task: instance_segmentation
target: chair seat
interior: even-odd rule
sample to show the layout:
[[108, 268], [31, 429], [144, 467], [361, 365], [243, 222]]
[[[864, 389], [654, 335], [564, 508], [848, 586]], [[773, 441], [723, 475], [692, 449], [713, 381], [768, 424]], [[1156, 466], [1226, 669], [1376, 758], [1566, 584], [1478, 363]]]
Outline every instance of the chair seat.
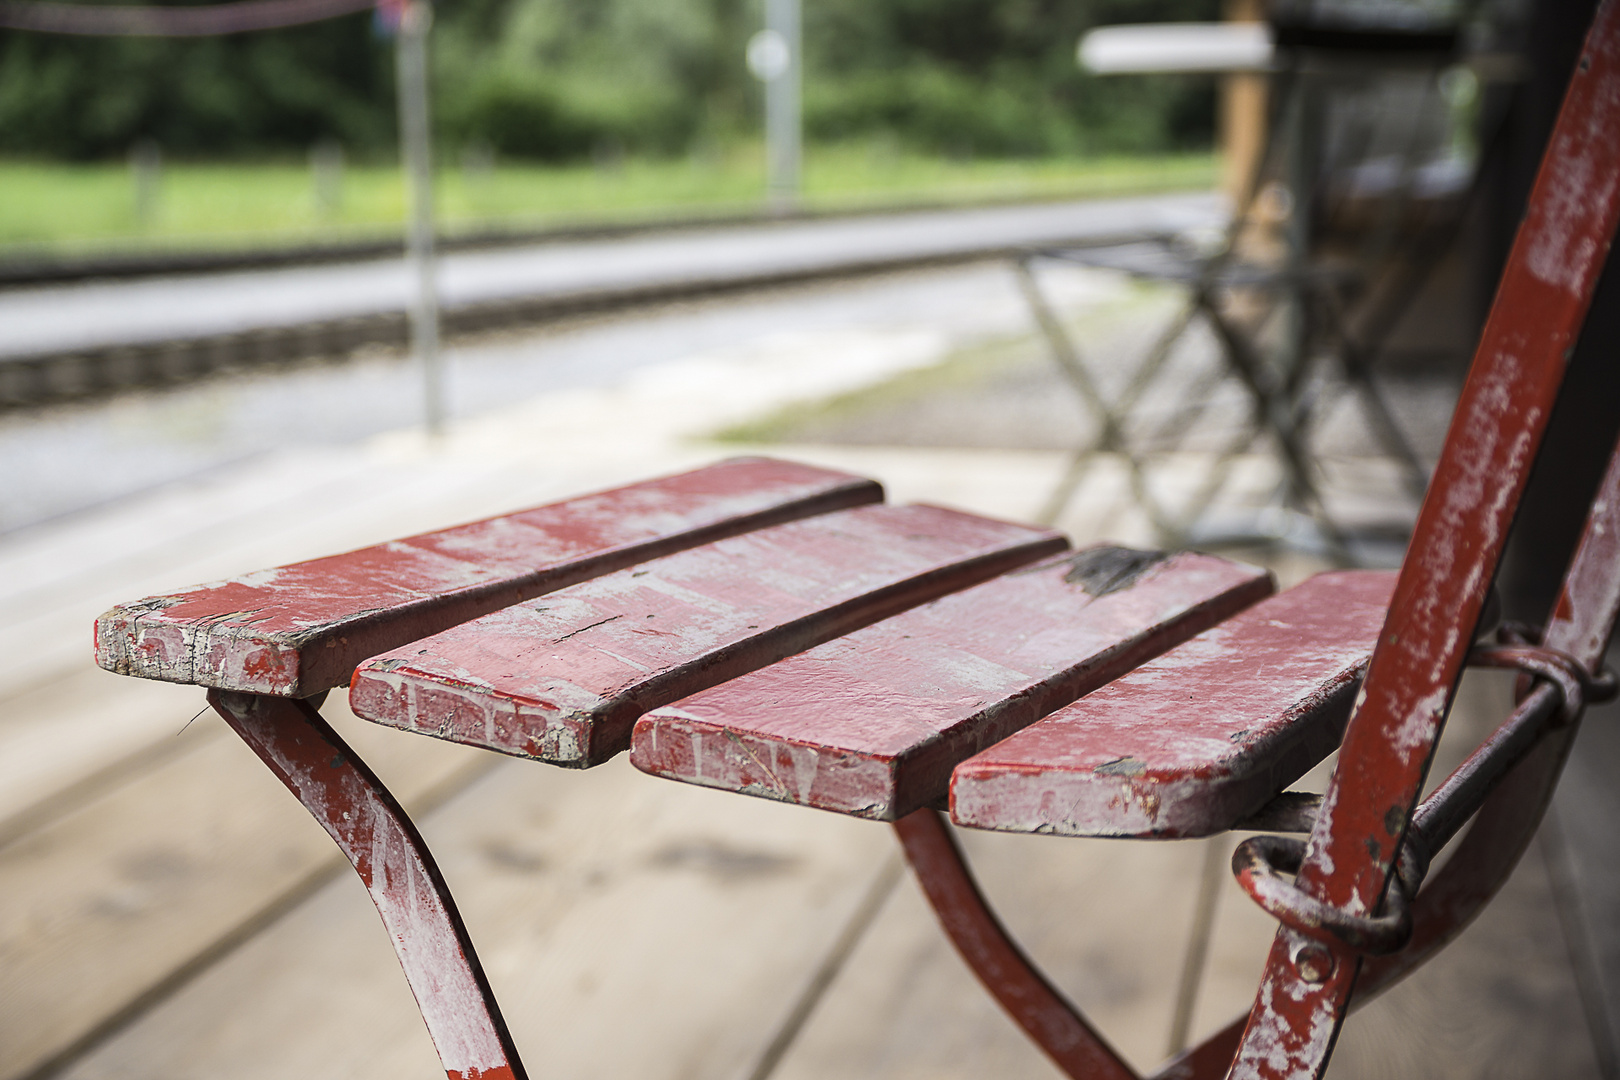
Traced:
[[1085, 835], [1195, 835], [1231, 826], [1334, 749], [1387, 603], [1393, 575], [1358, 571], [1323, 575], [1277, 598], [1268, 572], [1204, 554], [1144, 552], [1107, 545], [1060, 555], [1068, 542], [1054, 532], [934, 507], [872, 504], [882, 493], [870, 480], [754, 458], [126, 605], [98, 621], [98, 655], [104, 665], [136, 674], [284, 698], [318, 693], [354, 670], [349, 706], [371, 721], [568, 767], [592, 767], [629, 748], [638, 769], [667, 778], [886, 821], [952, 799], [958, 822], [976, 827]]
[[1000, 831], [1119, 837], [1194, 837], [1229, 830], [1336, 749], [1388, 608], [1396, 576], [1394, 571], [1340, 571], [1319, 575], [1232, 618], [957, 766], [951, 785], [951, 817], [959, 824]]
[[356, 672], [349, 703], [357, 715], [381, 723], [570, 767], [595, 766], [628, 747], [633, 723], [645, 712], [942, 595], [1062, 550], [1068, 543], [1057, 533], [933, 507], [879, 505], [840, 511], [757, 531], [654, 560], [495, 613], [369, 660]]
[[1172, 555], [1106, 546], [1058, 556], [1065, 541], [1055, 533], [933, 507], [876, 505], [833, 511], [663, 555], [499, 610], [376, 656], [356, 669], [348, 702], [355, 713], [374, 722], [568, 767], [592, 767], [629, 748], [633, 764], [652, 775], [874, 819], [895, 820], [950, 797], [959, 823], [1001, 830], [1102, 836], [1191, 836], [1222, 830], [1254, 811], [1336, 747], [1395, 580], [1385, 572], [1330, 572], [1276, 597], [1267, 572], [1197, 552]]
[[101, 667], [121, 674], [251, 693], [304, 698], [348, 681], [355, 666], [366, 657], [528, 598], [657, 556], [759, 527], [882, 500], [882, 488], [871, 480], [786, 461], [742, 459], [342, 554], [250, 574], [113, 608], [95, 623], [96, 660]]
[[1270, 575], [1255, 568], [1192, 552], [1172, 556], [1103, 546], [1060, 557], [950, 595], [650, 713], [635, 726], [631, 763], [653, 775], [881, 820], [894, 820], [943, 799], [955, 764], [1272, 592]]

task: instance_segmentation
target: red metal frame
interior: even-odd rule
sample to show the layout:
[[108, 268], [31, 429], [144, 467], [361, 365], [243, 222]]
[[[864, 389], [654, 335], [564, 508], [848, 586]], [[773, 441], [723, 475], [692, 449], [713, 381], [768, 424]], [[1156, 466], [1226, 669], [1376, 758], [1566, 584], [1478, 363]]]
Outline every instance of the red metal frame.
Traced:
[[909, 862], [948, 936], [989, 992], [1037, 1044], [1068, 1076], [1115, 1080], [1136, 1080], [1135, 1074], [1078, 1012], [1029, 960], [1005, 930], [985, 902], [940, 812], [925, 808], [892, 823]]
[[[1417, 968], [1467, 926], [1504, 883], [1536, 832], [1578, 730], [1579, 716], [1557, 723], [1563, 699], [1551, 684], [1530, 691], [1500, 728], [1419, 809], [1414, 819], [1420, 828], [1426, 823], [1425, 810], [1444, 801], [1452, 786], [1487, 769], [1500, 773], [1451, 858], [1410, 904], [1410, 941], [1395, 954], [1367, 959], [1350, 1004], [1357, 1008]], [[986, 904], [941, 815], [924, 809], [894, 824], [911, 865], [954, 945], [988, 990], [1026, 1032], [1071, 1077], [1135, 1076], [1008, 936]], [[1594, 502], [1594, 508], [1544, 637], [1544, 644], [1569, 654], [1589, 671], [1597, 671], [1620, 608], [1620, 451], [1617, 445]], [[1226, 1073], [1250, 1018], [1244, 1016], [1164, 1066], [1151, 1080], [1206, 1080]], [[1504, 750], [1507, 739], [1520, 740], [1520, 745]], [[1427, 838], [1440, 842], [1432, 824]]]
[[350, 860], [376, 905], [450, 1080], [525, 1080], [526, 1076], [491, 990], [445, 882], [415, 826], [383, 784], [305, 700], [211, 690], [208, 701], [322, 825]]
[[[1419, 793], [1473, 638], [1510, 524], [1620, 217], [1620, 1], [1605, 0], [1589, 34], [1412, 540], [1399, 584], [1331, 785], [1298, 869], [1296, 888], [1323, 910], [1370, 922], [1383, 906], [1395, 863], [1414, 819]], [[1520, 731], [1517, 760], [1485, 799], [1458, 851], [1411, 906], [1411, 942], [1395, 954], [1370, 961], [1356, 1001], [1364, 1001], [1404, 976], [1462, 929], [1504, 882], [1540, 822], [1577, 725], [1548, 726], [1560, 700], [1551, 685], [1530, 692], [1499, 732], [1458, 770], [1458, 777], [1505, 760], [1503, 743]], [[1312, 936], [1282, 926], [1251, 1014], [1167, 1065], [1159, 1077], [1315, 1078], [1323, 1072], [1362, 968], [1362, 951], [1328, 934]], [[1596, 670], [1620, 602], [1620, 455], [1617, 449], [1543, 642]], [[1020, 1016], [1011, 987], [1048, 984], [1034, 969], [1007, 971], [1008, 957], [1028, 965], [1010, 941], [985, 957], [974, 935], [1003, 934], [980, 900], [958, 851], [944, 837], [931, 858], [912, 861], [948, 933], [989, 990], [1039, 1042], [1038, 1028]], [[1054, 991], [1049, 994], [1046, 1024], [1104, 1045]], [[1070, 1076], [1091, 1075], [1042, 1044]]]

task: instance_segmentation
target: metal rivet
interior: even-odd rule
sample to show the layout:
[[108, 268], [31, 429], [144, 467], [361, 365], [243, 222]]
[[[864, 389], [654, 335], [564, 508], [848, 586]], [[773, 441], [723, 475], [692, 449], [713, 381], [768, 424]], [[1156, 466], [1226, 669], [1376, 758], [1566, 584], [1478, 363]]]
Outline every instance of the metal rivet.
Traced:
[[1316, 944], [1309, 944], [1301, 947], [1292, 959], [1297, 972], [1302, 981], [1313, 985], [1323, 983], [1332, 975], [1335, 965], [1333, 955], [1326, 947]]

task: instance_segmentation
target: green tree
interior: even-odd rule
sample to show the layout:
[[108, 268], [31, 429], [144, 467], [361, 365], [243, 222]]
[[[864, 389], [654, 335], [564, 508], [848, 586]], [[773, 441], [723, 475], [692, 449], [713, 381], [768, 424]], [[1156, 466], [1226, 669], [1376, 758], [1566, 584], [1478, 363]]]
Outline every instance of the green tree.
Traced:
[[[1084, 30], [1103, 23], [1215, 17], [1217, 0], [805, 0], [806, 125], [812, 139], [885, 135], [943, 153], [1030, 154], [1168, 149], [1207, 141], [1212, 130], [1213, 92], [1207, 80], [1117, 78], [1102, 82], [1076, 69], [1073, 46]], [[741, 63], [746, 41], [760, 23], [759, 0], [440, 0], [434, 40], [435, 113], [449, 147], [476, 139], [507, 155], [544, 159], [578, 157], [606, 147], [651, 153], [680, 153], [699, 141], [722, 141], [757, 129], [759, 90]], [[301, 28], [210, 40], [91, 39], [0, 32], [0, 152], [80, 159], [122, 155], [135, 140], [150, 137], [178, 156], [237, 156], [300, 153], [318, 138], [336, 137], [358, 156], [391, 153], [395, 138], [391, 48], [364, 14]]]
[[320, 137], [334, 137], [360, 152], [384, 150], [394, 144], [390, 48], [373, 35], [370, 16], [360, 14], [312, 26], [258, 34], [186, 40], [77, 38], [11, 32], [0, 34], [0, 152], [80, 159], [122, 155], [135, 139], [151, 138], [178, 155], [231, 156], [304, 148]]

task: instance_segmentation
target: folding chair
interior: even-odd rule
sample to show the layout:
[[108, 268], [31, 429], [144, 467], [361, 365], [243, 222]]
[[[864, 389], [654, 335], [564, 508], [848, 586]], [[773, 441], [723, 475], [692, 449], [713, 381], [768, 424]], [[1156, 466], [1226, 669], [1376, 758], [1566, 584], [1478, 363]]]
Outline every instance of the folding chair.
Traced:
[[[1172, 234], [1105, 247], [1032, 249], [1015, 260], [1021, 288], [1056, 363], [1096, 422], [1096, 436], [1077, 449], [1039, 519], [1054, 522], [1077, 494], [1100, 454], [1118, 455], [1126, 468], [1133, 497], [1165, 544], [1180, 546], [1199, 538], [1199, 526], [1228, 484], [1234, 460], [1261, 439], [1270, 440], [1283, 474], [1281, 505], [1306, 515], [1331, 553], [1344, 562], [1353, 561], [1348, 539], [1324, 503], [1309, 430], [1326, 388], [1348, 390], [1365, 415], [1372, 438], [1397, 467], [1406, 493], [1421, 500], [1428, 472], [1400, 427], [1372, 375], [1371, 359], [1433, 265], [1434, 234], [1453, 236], [1460, 214], [1442, 215], [1417, 237], [1402, 235], [1412, 188], [1422, 109], [1402, 118], [1401, 152], [1374, 226], [1353, 258], [1324, 259], [1313, 222], [1333, 217], [1324, 189], [1333, 169], [1319, 159], [1321, 99], [1338, 80], [1397, 70], [1419, 73], [1431, 91], [1439, 70], [1456, 56], [1456, 29], [1383, 31], [1338, 25], [1275, 23], [1276, 63], [1271, 73], [1274, 109], [1259, 161], [1220, 244], [1204, 250]], [[1043, 292], [1035, 268], [1053, 262], [1121, 272], [1137, 280], [1176, 286], [1186, 292], [1185, 302], [1148, 349], [1123, 387], [1110, 399]], [[1213, 389], [1234, 379], [1251, 402], [1247, 424], [1231, 434], [1191, 496], [1175, 507], [1150, 482], [1153, 459], [1176, 449], [1205, 412]], [[1178, 392], [1180, 405], [1168, 418], [1149, 425], [1136, 415], [1151, 386], [1164, 387], [1173, 353], [1198, 324], [1211, 330], [1221, 365]], [[1268, 231], [1262, 206], [1271, 193], [1283, 193], [1291, 204], [1277, 252], [1257, 253], [1256, 234]], [[1400, 281], [1360, 304], [1355, 301], [1377, 277]], [[1262, 347], [1262, 331], [1281, 320], [1281, 348]], [[1330, 359], [1332, 373], [1316, 360]], [[1256, 309], [1240, 317], [1236, 307]]]
[[[984, 903], [937, 807], [966, 827], [1070, 835], [1177, 838], [1257, 826], [1280, 833], [1245, 840], [1233, 860], [1239, 882], [1280, 925], [1252, 1012], [1156, 1072], [1157, 1077], [1319, 1077], [1349, 1006], [1398, 981], [1452, 937], [1491, 899], [1535, 830], [1587, 703], [1614, 693], [1613, 678], [1596, 673], [1620, 603], [1620, 449], [1615, 452], [1545, 630], [1508, 629], [1498, 645], [1475, 645], [1502, 545], [1620, 216], [1620, 0], [1605, 0], [1586, 44], [1401, 572], [1333, 571], [1275, 596], [1269, 574], [1212, 556], [1098, 547], [1070, 554], [1056, 533], [934, 508], [884, 506], [872, 482], [790, 463], [748, 459], [119, 607], [97, 621], [97, 660], [112, 671], [209, 687], [209, 701], [334, 837], [372, 894], [450, 1077], [521, 1077], [516, 1051], [441, 875], [400, 805], [318, 714], [320, 695], [351, 677], [351, 706], [373, 721], [568, 767], [588, 767], [621, 752], [653, 775], [892, 823], [946, 931], [993, 996], [1069, 1076], [1126, 1078], [1134, 1073], [1021, 953]], [[1520, 669], [1528, 686], [1503, 724], [1426, 800], [1418, 796], [1460, 675], [1468, 663]], [[1324, 795], [1290, 792], [1287, 787], [1337, 747], [1339, 761]], [[1429, 878], [1430, 861], [1472, 820], [1447, 862]]]

